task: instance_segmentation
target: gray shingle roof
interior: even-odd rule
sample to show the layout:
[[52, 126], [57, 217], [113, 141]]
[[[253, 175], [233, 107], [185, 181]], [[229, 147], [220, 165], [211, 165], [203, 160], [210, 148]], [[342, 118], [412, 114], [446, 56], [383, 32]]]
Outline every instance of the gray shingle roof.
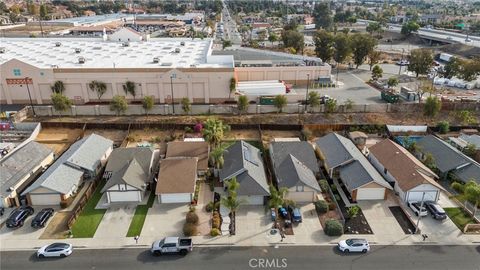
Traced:
[[[37, 188], [42, 187], [64, 194], [69, 192], [73, 186], [78, 184], [79, 179], [85, 171], [94, 171], [96, 166], [108, 149], [113, 146], [113, 141], [107, 139], [94, 133], [72, 144], [69, 149], [56, 160], [33, 184], [22, 193], [22, 196]], [[78, 169], [71, 166], [79, 166], [83, 169]]]
[[285, 187], [289, 188], [298, 185], [300, 182], [316, 190], [320, 191], [320, 188], [315, 178], [315, 174], [319, 172], [319, 169], [313, 147], [310, 143], [303, 141], [297, 142], [272, 142], [270, 146], [272, 155], [271, 158], [274, 164], [274, 171], [279, 187]]
[[231, 146], [225, 151], [224, 158], [224, 165], [219, 174], [221, 181], [227, 180], [235, 176], [240, 185], [238, 192], [238, 195], [262, 195], [266, 196], [270, 194], [265, 172], [265, 170], [261, 153], [259, 149], [243, 141], [238, 141]]
[[101, 192], [105, 191], [111, 187], [118, 184], [127, 184], [140, 190], [144, 190], [145, 188], [144, 184], [148, 181], [151, 174], [150, 170], [153, 159], [153, 151], [151, 148], [139, 147], [134, 148], [118, 148], [112, 151], [105, 169], [105, 173], [112, 172], [111, 176], [103, 188]]
[[11, 192], [6, 190], [17, 185], [21, 179], [33, 172], [33, 169], [36, 167], [49, 156], [53, 154], [53, 151], [47, 147], [39, 143], [32, 141], [30, 141], [22, 147], [16, 150], [8, 156], [0, 160], [0, 176], [1, 196], [6, 197]]
[[353, 143], [352, 141], [335, 133], [331, 133], [318, 139], [316, 143], [325, 159], [325, 162], [330, 170], [339, 166], [340, 175], [345, 184], [352, 190], [362, 186], [370, 182], [375, 182], [380, 185], [390, 189], [391, 187], [376, 170], [373, 166]]
[[470, 159], [454, 147], [438, 138], [432, 135], [428, 135], [417, 141], [419, 147], [421, 152], [425, 153], [429, 153], [434, 157], [436, 167], [441, 171], [439, 172], [445, 173], [457, 168], [462, 165], [464, 165], [472, 162], [473, 160]]
[[480, 149], [480, 135], [475, 134], [471, 135], [463, 134], [458, 137], [462, 139], [466, 142], [475, 145], [476, 149]]
[[468, 165], [457, 170], [454, 170], [452, 173], [461, 180], [466, 183], [472, 180], [480, 184], [480, 164], [475, 162], [473, 162]]

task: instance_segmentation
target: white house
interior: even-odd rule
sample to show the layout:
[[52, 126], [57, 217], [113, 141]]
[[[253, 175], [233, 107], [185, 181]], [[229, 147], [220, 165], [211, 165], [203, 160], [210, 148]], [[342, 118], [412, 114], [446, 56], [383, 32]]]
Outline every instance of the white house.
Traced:
[[404, 148], [389, 139], [385, 139], [369, 148], [370, 152], [368, 158], [380, 174], [393, 186], [395, 191], [403, 202], [407, 203], [411, 201], [425, 201], [437, 201], [443, 188], [434, 180], [439, 178], [436, 174], [423, 164]]

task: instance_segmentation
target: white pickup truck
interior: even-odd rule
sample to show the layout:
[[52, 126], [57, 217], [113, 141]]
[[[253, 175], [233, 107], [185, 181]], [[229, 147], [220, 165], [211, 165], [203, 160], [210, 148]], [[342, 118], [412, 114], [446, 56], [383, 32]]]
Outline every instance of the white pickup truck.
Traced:
[[158, 256], [165, 254], [179, 254], [185, 256], [188, 252], [192, 251], [192, 238], [170, 237], [165, 238], [154, 242], [151, 247], [151, 253]]

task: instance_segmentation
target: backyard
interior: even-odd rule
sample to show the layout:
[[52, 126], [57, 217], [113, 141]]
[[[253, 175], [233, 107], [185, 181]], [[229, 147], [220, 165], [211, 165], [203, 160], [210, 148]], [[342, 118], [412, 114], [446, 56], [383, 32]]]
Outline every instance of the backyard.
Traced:
[[96, 206], [101, 198], [102, 194], [100, 192], [104, 185], [105, 185], [105, 181], [101, 181], [97, 187], [94, 193], [88, 201], [80, 215], [79, 215], [72, 228], [72, 233], [74, 238], [89, 238], [93, 237], [107, 209], [95, 209]]
[[151, 208], [155, 200], [155, 194], [154, 189], [152, 189], [146, 205], [137, 205], [136, 210], [130, 225], [126, 236], [128, 237], [132, 237], [140, 235], [145, 221], [146, 216], [148, 212], [148, 209]]

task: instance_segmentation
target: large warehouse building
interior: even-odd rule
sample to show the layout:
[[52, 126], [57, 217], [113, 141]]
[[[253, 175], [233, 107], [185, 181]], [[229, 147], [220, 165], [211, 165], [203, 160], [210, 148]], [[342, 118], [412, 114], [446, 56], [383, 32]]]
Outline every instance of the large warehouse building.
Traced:
[[[0, 103], [5, 104], [29, 104], [31, 99], [34, 104], [51, 104], [52, 85], [57, 81], [63, 82], [65, 89], [63, 93], [78, 105], [87, 103], [108, 102], [116, 95], [125, 96], [128, 101], [142, 100], [144, 96], [153, 96], [156, 103], [172, 103], [172, 97], [176, 103], [187, 96], [192, 103], [221, 103], [233, 97], [230, 92], [230, 80], [235, 77], [239, 80], [259, 80], [257, 75], [242, 76], [245, 71], [235, 69], [250, 69], [243, 67], [235, 68], [234, 57], [230, 55], [212, 55], [213, 40], [207, 39], [151, 39], [128, 28], [124, 28], [110, 35], [99, 39], [91, 38], [78, 39], [70, 38], [37, 38], [33, 39], [15, 38], [2, 38], [0, 44]], [[303, 70], [286, 72], [284, 67], [275, 67], [279, 72], [270, 69], [265, 79], [283, 79], [281, 74], [291, 76], [292, 83], [306, 81], [307, 73]], [[88, 86], [92, 81], [103, 82], [106, 86], [106, 92], [100, 96]], [[330, 73], [330, 66], [309, 67], [318, 71], [312, 70], [310, 79], [320, 75], [319, 71]], [[135, 95], [124, 90], [125, 82], [133, 82], [135, 86]], [[254, 73], [265, 74], [266, 71], [253, 71]]]

